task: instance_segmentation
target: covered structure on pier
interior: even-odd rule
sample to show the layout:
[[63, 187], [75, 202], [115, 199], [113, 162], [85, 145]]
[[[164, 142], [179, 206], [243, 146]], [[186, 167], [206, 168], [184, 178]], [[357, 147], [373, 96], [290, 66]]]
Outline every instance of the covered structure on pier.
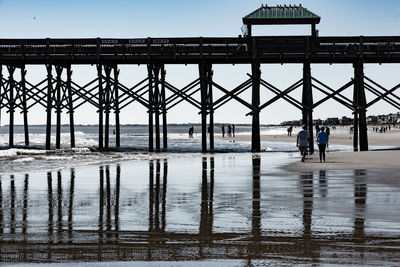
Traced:
[[319, 24], [321, 18], [317, 15], [305, 8], [301, 5], [298, 6], [294, 5], [284, 5], [272, 6], [262, 5], [261, 7], [247, 15], [248, 16], [243, 17], [243, 23], [246, 27], [246, 36], [252, 36], [252, 26], [255, 25], [297, 25], [301, 24], [306, 25], [311, 25], [311, 36], [317, 36], [316, 24]]

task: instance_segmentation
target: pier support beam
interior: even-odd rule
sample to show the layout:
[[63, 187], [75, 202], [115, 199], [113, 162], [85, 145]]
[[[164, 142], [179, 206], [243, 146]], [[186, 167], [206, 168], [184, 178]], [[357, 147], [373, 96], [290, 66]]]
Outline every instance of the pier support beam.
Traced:
[[52, 67], [51, 63], [46, 65], [47, 71], [47, 106], [46, 110], [47, 114], [46, 131], [46, 150], [49, 150], [51, 146], [51, 114], [53, 98], [53, 94], [52, 75]]
[[201, 93], [201, 120], [202, 148], [202, 152], [205, 153], [207, 152], [207, 114], [210, 113], [210, 126], [209, 124], [210, 134], [210, 150], [214, 150], [214, 140], [211, 141], [212, 136], [211, 135], [211, 130], [213, 127], [213, 119], [211, 115], [212, 107], [212, 92], [212, 86], [210, 82], [209, 82], [212, 78], [212, 66], [210, 63], [202, 62], [199, 66], [200, 85]]
[[310, 134], [309, 146], [310, 154], [314, 154], [313, 129], [313, 111], [311, 108], [313, 105], [313, 99], [311, 79], [311, 69], [310, 62], [307, 62], [303, 64], [303, 85], [302, 100], [303, 108], [302, 112], [303, 116], [303, 122], [307, 127]]
[[67, 65], [67, 80], [66, 84], [68, 95], [68, 105], [69, 113], [70, 133], [70, 144], [71, 148], [74, 148], [75, 146], [75, 138], [74, 119], [74, 114], [73, 101], [72, 94], [71, 81], [72, 72], [70, 64], [68, 67]]
[[110, 78], [111, 72], [111, 67], [109, 66], [104, 66], [106, 82], [105, 91], [105, 103], [104, 101], [105, 107], [105, 130], [104, 148], [107, 149], [109, 148], [109, 139], [110, 123], [109, 119], [110, 113], [110, 100], [111, 82]]
[[98, 64], [97, 66], [98, 76], [98, 88], [99, 92], [98, 96], [99, 98], [99, 111], [98, 109], [99, 115], [99, 133], [98, 138], [99, 146], [99, 150], [103, 150], [103, 88], [102, 69], [102, 65]]
[[22, 103], [24, 127], [24, 132], [25, 146], [29, 146], [29, 141], [28, 116], [28, 112], [26, 94], [26, 73], [25, 66], [24, 64], [21, 68], [21, 85], [20, 85], [22, 93]]
[[56, 95], [56, 149], [60, 149], [61, 129], [61, 114], [62, 110], [61, 103], [62, 105], [61, 92], [61, 86], [62, 78], [61, 76], [63, 71], [63, 67], [55, 66], [57, 76], [56, 80], [57, 80], [55, 89]]
[[148, 130], [149, 140], [149, 152], [153, 152], [154, 150], [154, 142], [153, 137], [154, 139], [153, 124], [153, 104], [154, 106], [153, 99], [153, 74], [152, 70], [153, 66], [152, 64], [148, 64], [148, 68], [149, 88], [149, 111], [148, 109], [149, 116], [149, 120], [148, 124], [149, 128]]
[[115, 65], [113, 70], [114, 74], [114, 97], [115, 117], [115, 124], [116, 130], [115, 128], [116, 140], [116, 147], [119, 148], [120, 146], [120, 118], [119, 101], [119, 97], [118, 82], [119, 72], [118, 67], [119, 66]]
[[[207, 91], [207, 105], [209, 113], [209, 135], [210, 141], [209, 148], [210, 146], [210, 151], [213, 152], [214, 148], [214, 117], [213, 98], [213, 92], [212, 83], [208, 82]], [[209, 82], [210, 81], [212, 81], [213, 75], [212, 65], [210, 64], [208, 65], [207, 66], [207, 78]]]
[[153, 101], [155, 112], [155, 127], [156, 147], [156, 151], [160, 153], [160, 101], [160, 92], [159, 87], [160, 83], [159, 78], [160, 71], [160, 67], [157, 63], [156, 65], [153, 65], [154, 83], [154, 88]]
[[258, 62], [253, 62], [251, 66], [252, 70], [252, 104], [253, 108], [252, 127], [252, 139], [251, 148], [252, 152], [260, 152], [261, 148], [260, 141], [260, 121], [259, 117], [260, 109], [259, 111], [260, 101], [260, 84], [261, 74], [260, 63]]
[[[360, 60], [354, 64], [354, 94], [353, 101], [355, 108], [355, 118], [354, 122], [356, 125], [356, 115], [358, 111], [358, 121], [359, 141], [359, 145], [360, 151], [368, 151], [368, 137], [367, 133], [366, 112], [366, 99], [364, 85], [364, 77], [363, 62]], [[356, 138], [356, 127], [354, 127], [354, 141]], [[356, 150], [356, 143], [354, 147]]]
[[12, 66], [8, 66], [9, 78], [9, 147], [13, 147], [14, 145], [14, 121], [15, 105], [14, 92], [15, 86], [14, 73], [16, 68]]
[[166, 105], [165, 86], [165, 76], [166, 74], [165, 67], [166, 66], [162, 65], [161, 74], [161, 91], [162, 107], [163, 135], [163, 147], [164, 151], [166, 151], [168, 147], [167, 136], [167, 110]]

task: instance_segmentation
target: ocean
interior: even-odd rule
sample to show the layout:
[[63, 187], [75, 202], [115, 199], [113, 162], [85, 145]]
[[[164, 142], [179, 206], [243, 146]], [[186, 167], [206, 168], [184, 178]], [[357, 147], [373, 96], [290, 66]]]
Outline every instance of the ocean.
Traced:
[[[42, 125], [33, 125], [29, 127], [30, 148], [24, 148], [24, 131], [22, 125], [16, 125], [14, 129], [14, 148], [8, 148], [8, 126], [0, 126], [0, 169], [0, 173], [7, 173], [22, 170], [47, 170], [79, 165], [86, 165], [125, 160], [133, 160], [147, 158], [148, 144], [148, 125], [121, 125], [121, 149], [115, 150], [115, 143], [114, 126], [110, 126], [110, 145], [111, 151], [104, 153], [97, 152], [98, 142], [98, 125], [75, 125], [75, 131], [76, 147], [71, 149], [70, 144], [69, 125], [62, 125], [61, 134], [61, 149], [48, 151], [44, 150], [46, 126]], [[168, 129], [168, 153], [175, 157], [180, 157], [186, 154], [201, 153], [201, 124], [169, 124]], [[221, 125], [217, 124], [215, 128], [215, 153], [250, 153], [251, 145], [249, 141], [240, 142], [231, 137], [222, 138]], [[279, 152], [291, 153], [298, 152], [294, 142], [261, 142], [261, 151], [270, 153]], [[261, 126], [261, 135], [278, 135], [287, 134], [286, 127], [276, 126]], [[251, 136], [251, 125], [235, 125], [235, 134]], [[332, 144], [328, 151], [351, 151], [353, 147], [342, 145]], [[192, 125], [194, 129], [193, 139], [188, 137], [188, 130]], [[55, 127], [52, 127], [52, 147], [55, 147]], [[342, 134], [346, 130], [337, 130], [334, 134]], [[293, 136], [299, 131], [298, 127], [293, 130]], [[224, 130], [227, 134], [227, 126]], [[155, 154], [154, 157], [161, 156]]]

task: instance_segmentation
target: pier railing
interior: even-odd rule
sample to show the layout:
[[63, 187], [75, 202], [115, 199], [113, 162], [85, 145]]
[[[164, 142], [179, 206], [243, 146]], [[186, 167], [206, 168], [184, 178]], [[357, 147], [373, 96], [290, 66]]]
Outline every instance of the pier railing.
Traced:
[[362, 57], [364, 62], [379, 63], [393, 63], [400, 62], [400, 37], [395, 36], [373, 37], [358, 36], [354, 37], [318, 37], [314, 38], [309, 36], [268, 36], [270, 37], [232, 38], [143, 38], [123, 39], [103, 38], [81, 39], [0, 39], [0, 60], [10, 62], [18, 62], [28, 64], [44, 64], [50, 62], [67, 62], [71, 64], [94, 64], [100, 60], [120, 64], [147, 63], [153, 61], [165, 63], [196, 63], [205, 60], [215, 63], [249, 63], [254, 59], [267, 63], [293, 63], [302, 62], [306, 59], [314, 63], [350, 63]]

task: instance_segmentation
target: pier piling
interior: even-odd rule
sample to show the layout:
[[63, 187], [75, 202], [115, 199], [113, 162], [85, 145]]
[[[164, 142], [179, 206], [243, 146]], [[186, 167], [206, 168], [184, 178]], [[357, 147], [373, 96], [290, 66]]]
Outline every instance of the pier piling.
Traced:
[[313, 122], [313, 112], [312, 108], [313, 104], [313, 98], [311, 80], [311, 69], [310, 62], [307, 62], [303, 64], [303, 86], [302, 99], [303, 111], [302, 109], [303, 117], [303, 122], [307, 127], [310, 134], [310, 139], [309, 146], [310, 154], [314, 154]]
[[149, 107], [148, 111], [149, 121], [148, 125], [149, 143], [149, 152], [154, 152], [154, 142], [153, 137], [154, 139], [153, 122], [153, 104], [154, 106], [153, 97], [153, 73], [152, 68], [153, 68], [152, 64], [148, 64], [148, 68], [149, 92]]
[[67, 67], [67, 79], [66, 84], [68, 95], [68, 106], [69, 112], [70, 132], [70, 144], [71, 148], [74, 148], [75, 146], [75, 138], [74, 119], [74, 112], [73, 101], [71, 84], [71, 80], [72, 72], [71, 67], [69, 64]]
[[51, 114], [53, 98], [53, 94], [52, 75], [52, 67], [51, 63], [46, 65], [47, 71], [47, 101], [46, 110], [47, 114], [46, 129], [46, 144], [45, 146], [46, 150], [49, 150], [51, 146]]
[[14, 73], [16, 68], [13, 66], [8, 66], [9, 78], [9, 146], [12, 147], [14, 146], [14, 122], [15, 104], [14, 94], [15, 86]]
[[21, 68], [21, 82], [22, 100], [22, 106], [23, 112], [22, 110], [23, 116], [24, 130], [24, 134], [25, 146], [29, 146], [29, 131], [28, 126], [29, 128], [28, 121], [28, 115], [27, 100], [26, 95], [27, 97], [26, 82], [26, 74], [25, 65], [22, 65]]
[[55, 91], [56, 93], [56, 149], [60, 149], [61, 135], [61, 116], [62, 108], [61, 103], [62, 105], [61, 92], [61, 86], [62, 78], [61, 76], [63, 71], [63, 67], [57, 66], [55, 66], [57, 76], [56, 81], [57, 79]]
[[105, 135], [104, 144], [104, 148], [107, 149], [109, 148], [109, 141], [110, 123], [110, 117], [109, 119], [110, 113], [110, 100], [111, 82], [110, 78], [111, 72], [111, 67], [109, 66], [104, 66], [106, 83], [105, 90], [105, 131], [104, 129]]
[[113, 70], [114, 74], [114, 97], [115, 117], [115, 125], [116, 143], [116, 147], [119, 148], [120, 146], [120, 119], [119, 100], [119, 93], [118, 82], [119, 72], [118, 67], [119, 66], [115, 65]]
[[103, 150], [103, 88], [102, 69], [102, 65], [100, 64], [97, 65], [98, 77], [98, 92], [99, 90], [98, 97], [99, 101], [98, 102], [99, 122], [99, 130], [98, 139], [99, 149], [100, 151]]
[[165, 86], [165, 79], [166, 73], [164, 64], [162, 65], [161, 74], [161, 91], [162, 107], [162, 111], [163, 131], [163, 147], [164, 151], [166, 151], [168, 147], [167, 134], [167, 109], [166, 105]]
[[260, 84], [261, 74], [260, 63], [258, 62], [253, 62], [251, 66], [252, 72], [252, 104], [253, 108], [252, 119], [252, 139], [251, 148], [252, 152], [260, 152], [261, 145], [260, 144], [260, 121], [259, 116], [260, 110], [259, 112], [260, 100]]

